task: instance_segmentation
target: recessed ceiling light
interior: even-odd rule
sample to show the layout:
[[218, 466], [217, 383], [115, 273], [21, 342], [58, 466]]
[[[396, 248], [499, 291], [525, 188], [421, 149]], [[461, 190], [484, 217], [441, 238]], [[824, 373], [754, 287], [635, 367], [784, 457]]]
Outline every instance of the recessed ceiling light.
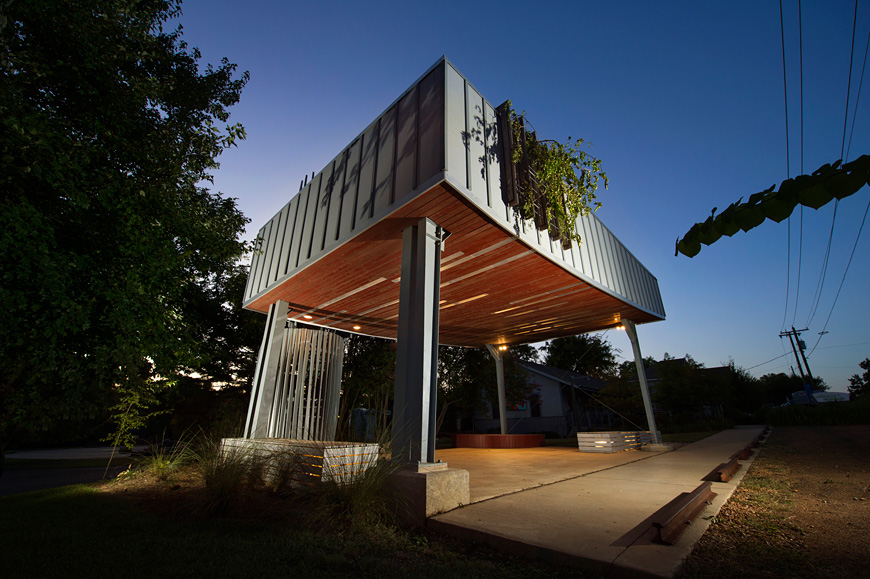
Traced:
[[313, 318], [313, 316], [307, 314], [303, 316], [305, 319], [309, 319], [309, 320]]
[[355, 330], [360, 330], [361, 328], [362, 327], [358, 325], [354, 325], [353, 328]]

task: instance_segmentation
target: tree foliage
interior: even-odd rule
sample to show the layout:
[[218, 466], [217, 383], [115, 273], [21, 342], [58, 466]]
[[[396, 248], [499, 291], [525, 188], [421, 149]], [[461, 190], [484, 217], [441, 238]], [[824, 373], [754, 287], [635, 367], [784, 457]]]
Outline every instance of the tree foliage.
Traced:
[[[498, 394], [495, 362], [489, 352], [482, 348], [470, 348], [451, 346], [440, 346], [439, 351], [438, 378], [439, 394], [439, 404], [438, 425], [439, 429], [449, 407], [457, 408], [460, 415], [471, 416], [476, 412], [484, 412], [491, 404], [497, 409]], [[512, 348], [503, 353], [506, 405], [521, 404], [529, 395], [532, 389], [525, 372], [517, 362], [534, 356], [530, 348], [519, 347], [516, 354]]]
[[344, 360], [342, 382], [342, 395], [340, 407], [338, 432], [353, 439], [352, 426], [350, 420], [353, 409], [363, 409], [372, 413], [374, 418], [373, 435], [377, 440], [386, 433], [389, 413], [391, 412], [395, 380], [396, 355], [395, 343], [388, 340], [360, 335], [350, 335], [347, 339]]
[[180, 29], [164, 29], [180, 11], [179, 0], [32, 0], [0, 3], [0, 252], [4, 257], [0, 282], [0, 367], [0, 418], [8, 436], [43, 431], [61, 422], [98, 418], [107, 407], [117, 403], [119, 388], [147, 388], [158, 378], [169, 379], [180, 369], [198, 367], [203, 336], [195, 324], [196, 294], [232, 269], [247, 247], [238, 239], [247, 221], [234, 202], [201, 186], [218, 166], [216, 157], [245, 135], [241, 125], [227, 125], [229, 107], [237, 102], [248, 77], [224, 59], [219, 66], [199, 70], [200, 53], [183, 42]]
[[677, 240], [675, 255], [682, 253], [691, 258], [700, 252], [701, 244], [710, 245], [723, 236], [732, 236], [740, 230], [746, 232], [762, 224], [766, 218], [778, 223], [789, 217], [798, 204], [817, 209], [834, 199], [842, 199], [855, 193], [870, 182], [870, 155], [864, 155], [841, 166], [841, 161], [824, 165], [810, 175], [802, 175], [783, 181], [778, 190], [774, 191], [775, 185], [764, 191], [751, 195], [746, 203], [742, 203], [742, 197], [717, 216], [715, 207], [706, 221], [693, 225], [683, 238]]
[[602, 335], [584, 334], [553, 339], [544, 346], [544, 365], [564, 370], [568, 370], [597, 378], [605, 379], [615, 374], [617, 369], [616, 354], [620, 351], [615, 349]]
[[850, 383], [848, 390], [850, 397], [854, 398], [870, 396], [870, 358], [866, 358], [859, 363], [859, 367], [864, 371], [862, 375], [856, 374], [850, 377]]

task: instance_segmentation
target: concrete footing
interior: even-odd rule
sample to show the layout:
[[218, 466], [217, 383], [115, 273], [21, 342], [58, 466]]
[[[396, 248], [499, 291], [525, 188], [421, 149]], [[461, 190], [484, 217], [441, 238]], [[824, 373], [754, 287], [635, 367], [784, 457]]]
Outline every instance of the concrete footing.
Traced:
[[428, 517], [451, 510], [470, 503], [470, 479], [468, 470], [448, 468], [447, 463], [422, 463], [411, 464], [398, 470], [391, 476], [390, 484], [399, 500], [399, 515], [404, 523], [413, 527], [424, 527]]
[[650, 443], [644, 445], [640, 447], [640, 450], [650, 452], [667, 452], [673, 450], [673, 447], [667, 444], [663, 443]]

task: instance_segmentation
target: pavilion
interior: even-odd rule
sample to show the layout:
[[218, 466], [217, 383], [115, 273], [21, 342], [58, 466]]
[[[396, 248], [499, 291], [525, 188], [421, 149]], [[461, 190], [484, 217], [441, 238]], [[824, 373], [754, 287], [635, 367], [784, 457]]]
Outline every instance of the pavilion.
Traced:
[[392, 450], [405, 458], [424, 477], [447, 467], [431, 464], [434, 450], [435, 376], [438, 344], [488, 347], [498, 365], [505, 347], [615, 327], [627, 328], [638, 361], [641, 357], [634, 325], [663, 320], [665, 313], [656, 279], [594, 215], [579, 217], [575, 226], [583, 243], [570, 243], [522, 218], [502, 183], [507, 180], [498, 113], [448, 60], [442, 57], [327, 165], [302, 183], [301, 189], [259, 231], [244, 298], [244, 307], [268, 314], [244, 437], [333, 440], [338, 405], [344, 333], [356, 333], [398, 340]]

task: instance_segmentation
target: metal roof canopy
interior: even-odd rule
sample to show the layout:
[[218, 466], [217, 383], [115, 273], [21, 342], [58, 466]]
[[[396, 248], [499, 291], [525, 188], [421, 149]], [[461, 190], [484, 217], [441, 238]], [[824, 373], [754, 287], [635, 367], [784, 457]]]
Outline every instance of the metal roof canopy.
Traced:
[[282, 208], [259, 232], [259, 250], [253, 254], [244, 307], [265, 313], [277, 299], [290, 303], [289, 319], [345, 331], [393, 339], [397, 336], [403, 229], [426, 217], [450, 233], [441, 257], [439, 343], [453, 345], [476, 346], [535, 342], [617, 326], [625, 319], [640, 323], [662, 320], [665, 316], [656, 278], [593, 216], [581, 217], [575, 225], [584, 242], [564, 250], [560, 242], [521, 219], [502, 201], [496, 112], [446, 58], [442, 58]]

